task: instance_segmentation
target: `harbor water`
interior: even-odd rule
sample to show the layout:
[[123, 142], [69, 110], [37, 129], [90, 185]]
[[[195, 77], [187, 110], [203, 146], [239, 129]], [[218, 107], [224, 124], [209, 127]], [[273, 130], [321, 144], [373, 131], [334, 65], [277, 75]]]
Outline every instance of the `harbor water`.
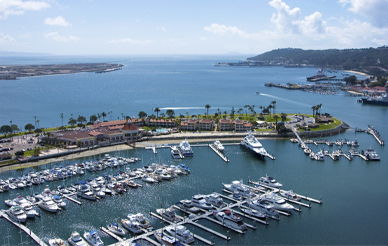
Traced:
[[[126, 194], [109, 196], [95, 203], [81, 199], [82, 206], [66, 200], [67, 207], [56, 215], [40, 211], [41, 217], [27, 221], [26, 226], [48, 243], [48, 239], [57, 237], [67, 240], [73, 231], [83, 232], [94, 230], [111, 222], [119, 222], [130, 213], [141, 212], [149, 218], [154, 228], [160, 228], [164, 225], [147, 214], [161, 207], [167, 207], [183, 199], [189, 199], [196, 194], [222, 193], [223, 184], [242, 179], [245, 185], [249, 179], [256, 181], [261, 177], [267, 175], [274, 177], [287, 190], [293, 190], [302, 195], [323, 200], [322, 204], [312, 203], [310, 209], [302, 207], [300, 212], [293, 211], [290, 217], [281, 216], [279, 221], [269, 220], [267, 226], [245, 219], [243, 220], [258, 227], [241, 235], [206, 220], [201, 220], [197, 222], [232, 238], [229, 242], [191, 225], [187, 225], [188, 229], [218, 245], [307, 244], [387, 244], [386, 230], [388, 225], [385, 207], [388, 203], [387, 178], [388, 169], [387, 164], [388, 154], [370, 134], [354, 132], [355, 127], [364, 128], [372, 124], [384, 139], [388, 136], [387, 125], [387, 107], [358, 104], [355, 97], [346, 97], [343, 91], [333, 95], [324, 95], [299, 91], [291, 91], [263, 86], [266, 82], [281, 83], [305, 83], [305, 77], [314, 75], [318, 69], [305, 68], [260, 67], [256, 68], [230, 67], [213, 67], [214, 62], [231, 61], [243, 59], [232, 57], [109, 57], [70, 58], [52, 57], [13, 61], [21, 64], [42, 63], [91, 62], [96, 61], [124, 63], [124, 68], [119, 71], [101, 74], [87, 73], [70, 75], [26, 78], [14, 81], [0, 81], [0, 91], [3, 101], [1, 125], [6, 124], [11, 120], [21, 126], [32, 122], [37, 115], [43, 128], [61, 124], [60, 113], [88, 116], [97, 113], [113, 111], [113, 118], [121, 117], [121, 113], [135, 117], [141, 110], [151, 115], [153, 108], [173, 108], [177, 114], [204, 114], [206, 104], [212, 105], [209, 112], [237, 110], [247, 104], [254, 105], [257, 112], [260, 106], [268, 106], [272, 101], [276, 101], [276, 113], [312, 113], [312, 106], [322, 104], [322, 113], [327, 112], [350, 125], [351, 129], [342, 134], [326, 138], [332, 141], [339, 139], [357, 140], [361, 146], [355, 148], [360, 151], [372, 147], [382, 157], [380, 162], [368, 162], [356, 156], [350, 161], [342, 156], [337, 162], [327, 157], [321, 162], [311, 160], [297, 144], [292, 143], [287, 139], [259, 139], [263, 145], [276, 159], [257, 159], [238, 145], [224, 146], [230, 162], [225, 162], [208, 147], [193, 147], [194, 157], [173, 161], [168, 148], [159, 149], [157, 154], [141, 148], [119, 152], [110, 152], [110, 156], [139, 157], [143, 161], [124, 166], [74, 177], [63, 181], [57, 181], [34, 187], [0, 194], [1, 199], [0, 208], [7, 209], [3, 201], [21, 195], [25, 196], [44, 190], [46, 184], [51, 188], [106, 174], [112, 175], [128, 167], [132, 169], [153, 163], [164, 163], [169, 165], [183, 163], [190, 167], [192, 174], [152, 185], [140, 182], [144, 188], [132, 189]], [[5, 220], [0, 218], [0, 244], [16, 245], [23, 242], [29, 245], [36, 245], [25, 234]], [[35, 167], [35, 171], [101, 158], [105, 155], [102, 148], [100, 155], [90, 156], [80, 155], [79, 159]], [[30, 167], [0, 174], [0, 178], [16, 177], [28, 173]], [[339, 146], [309, 145], [315, 153], [323, 148], [331, 153]], [[115, 240], [99, 232], [105, 244], [113, 244]], [[1, 58], [0, 63], [9, 64], [5, 58]], [[344, 152], [350, 147], [342, 146]], [[195, 139], [189, 144], [196, 145]], [[203, 244], [198, 240], [194, 244]]]

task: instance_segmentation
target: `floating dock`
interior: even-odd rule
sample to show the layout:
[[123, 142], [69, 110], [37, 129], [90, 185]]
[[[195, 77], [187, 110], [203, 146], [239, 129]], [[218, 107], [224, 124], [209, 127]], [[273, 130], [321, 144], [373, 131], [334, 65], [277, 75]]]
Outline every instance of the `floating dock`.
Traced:
[[104, 227], [100, 227], [100, 231], [101, 230], [113, 238], [120, 242], [124, 241], [122, 240], [124, 239], [120, 237], [110, 231]]
[[385, 142], [384, 144], [384, 140], [381, 139], [380, 135], [377, 130], [375, 130], [372, 126], [368, 126], [368, 128], [367, 133], [373, 135], [373, 136], [377, 141], [379, 144], [384, 146]]
[[22, 230], [35, 241], [38, 245], [43, 246], [47, 246], [43, 241], [42, 239], [41, 239], [28, 228], [22, 224], [18, 222], [16, 222], [9, 218], [7, 214], [5, 212], [1, 211], [0, 212], [0, 218], [2, 217], [4, 218]]
[[63, 197], [67, 199], [80, 205], [82, 205], [82, 203], [78, 200], [75, 199], [70, 196], [75, 195], [77, 194], [75, 192], [74, 194], [68, 195], [63, 194]]
[[214, 145], [215, 144], [209, 144], [209, 147], [219, 156], [226, 162], [229, 162], [229, 160], [224, 154], [224, 153], [218, 150], [217, 149]]

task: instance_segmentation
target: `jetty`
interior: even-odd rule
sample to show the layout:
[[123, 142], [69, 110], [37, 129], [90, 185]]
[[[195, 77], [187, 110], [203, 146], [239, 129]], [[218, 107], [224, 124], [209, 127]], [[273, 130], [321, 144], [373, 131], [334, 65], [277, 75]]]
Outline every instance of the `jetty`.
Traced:
[[292, 131], [294, 133], [298, 140], [301, 145], [301, 146], [303, 149], [308, 148], [304, 141], [301, 139], [296, 128], [293, 128]]
[[47, 244], [35, 234], [33, 233], [31, 229], [28, 228], [22, 224], [18, 222], [13, 221], [11, 218], [9, 218], [7, 214], [2, 210], [1, 212], [0, 210], [0, 218], [2, 217], [4, 218], [22, 230], [35, 241], [38, 245], [43, 246], [47, 246]]
[[101, 226], [100, 229], [102, 231], [109, 235], [111, 237], [120, 242], [124, 241], [123, 240], [123, 239], [110, 231], [104, 227]]
[[372, 135], [377, 141], [379, 144], [384, 146], [385, 144], [383, 139], [381, 139], [381, 137], [378, 131], [371, 126], [369, 124], [367, 131], [367, 133]]
[[229, 162], [229, 159], [225, 156], [223, 152], [219, 151], [215, 146], [214, 144], [209, 144], [209, 147], [219, 156], [226, 162]]

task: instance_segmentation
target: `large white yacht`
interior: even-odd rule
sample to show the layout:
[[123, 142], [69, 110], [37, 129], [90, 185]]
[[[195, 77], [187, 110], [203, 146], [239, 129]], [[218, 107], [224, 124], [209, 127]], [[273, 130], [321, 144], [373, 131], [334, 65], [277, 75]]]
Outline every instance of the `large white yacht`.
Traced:
[[13, 220], [17, 222], [24, 223], [26, 221], [27, 217], [26, 213], [24, 211], [21, 207], [17, 206], [13, 206], [15, 207], [12, 207], [4, 212]]
[[204, 197], [207, 203], [211, 204], [219, 208], [222, 208], [227, 206], [227, 205], [219, 195], [215, 193], [211, 193], [213, 194], [205, 195]]
[[74, 246], [86, 246], [88, 245], [85, 241], [80, 235], [78, 232], [73, 232], [71, 235], [71, 236], [68, 240], [69, 243]]
[[248, 202], [248, 206], [251, 207], [259, 212], [261, 212], [267, 215], [267, 216], [274, 217], [279, 215], [279, 214], [276, 210], [275, 212], [274, 206], [267, 201], [265, 200], [259, 199], [257, 200], [249, 200]]
[[193, 205], [199, 208], [207, 210], [210, 210], [214, 208], [214, 206], [206, 202], [205, 197], [204, 195], [194, 195], [191, 200], [192, 204]]
[[172, 146], [171, 149], [171, 154], [174, 159], [181, 159], [185, 157], [182, 155], [177, 147], [178, 146]]
[[224, 151], [224, 147], [219, 140], [217, 140], [213, 142], [214, 147], [219, 151], [221, 152]]
[[232, 181], [232, 184], [223, 184], [226, 189], [232, 192], [237, 192], [241, 195], [245, 197], [253, 197], [254, 195], [250, 190], [249, 188], [242, 185], [242, 184], [244, 182], [240, 181], [235, 180], [237, 181]]
[[248, 135], [241, 141], [240, 145], [244, 147], [260, 158], [263, 158], [268, 155], [267, 151], [264, 148], [260, 142], [253, 136], [251, 130]]
[[127, 215], [128, 219], [130, 219], [132, 221], [138, 222], [140, 227], [145, 228], [151, 227], [151, 226], [150, 222], [146, 219], [142, 213], [139, 213], [135, 214], [129, 214]]
[[372, 148], [368, 148], [368, 150], [367, 148], [364, 154], [368, 159], [369, 160], [376, 161], [380, 161], [380, 157], [379, 156]]
[[50, 212], [55, 213], [60, 210], [61, 210], [58, 206], [50, 197], [46, 196], [38, 203], [38, 205], [40, 208]]
[[156, 209], [157, 213], [158, 213], [165, 219], [172, 222], [178, 222], [182, 220], [180, 218], [176, 216], [175, 209], [172, 207], [166, 209], [160, 208], [161, 209]]
[[258, 182], [259, 182], [260, 185], [263, 185], [268, 186], [274, 188], [278, 188], [282, 187], [282, 184], [278, 183], [274, 178], [266, 175], [265, 177], [261, 177]]
[[180, 143], [178, 149], [179, 147], [179, 151], [180, 150], [182, 155], [186, 157], [187, 156], [193, 156], [193, 152], [191, 147], [189, 143], [188, 144], [187, 139], [186, 139]]
[[213, 215], [224, 224], [238, 230], [244, 231], [248, 229], [247, 228], [246, 224], [243, 223], [243, 221], [242, 217], [238, 216], [239, 215], [234, 214], [232, 210], [227, 210], [223, 211], [213, 211]]
[[182, 225], [174, 226], [172, 225], [165, 228], [165, 229], [172, 237], [176, 238], [181, 242], [187, 244], [193, 243], [194, 241], [194, 239], [192, 235], [188, 229], [184, 226]]
[[103, 246], [104, 244], [100, 238], [97, 232], [98, 231], [93, 231], [89, 232], [85, 232], [84, 234], [84, 238], [93, 246]]
[[273, 204], [274, 208], [278, 210], [285, 211], [292, 211], [294, 208], [295, 207], [287, 203], [286, 202], [282, 197], [278, 195], [273, 192], [267, 192], [260, 196], [260, 200], [261, 199], [265, 200]]

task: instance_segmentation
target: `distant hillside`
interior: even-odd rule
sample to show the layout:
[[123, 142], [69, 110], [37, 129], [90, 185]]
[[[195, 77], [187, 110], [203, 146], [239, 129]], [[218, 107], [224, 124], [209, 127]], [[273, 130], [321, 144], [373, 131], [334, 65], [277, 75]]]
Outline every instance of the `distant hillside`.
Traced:
[[388, 67], [388, 47], [382, 46], [384, 47], [357, 49], [347, 49], [341, 50], [337, 49], [319, 50], [305, 50], [293, 48], [289, 48], [273, 50], [254, 57], [247, 58], [248, 60], [257, 61], [261, 61], [267, 63], [295, 64], [304, 64], [330, 68], [361, 71], [376, 75], [387, 75], [386, 70]]

